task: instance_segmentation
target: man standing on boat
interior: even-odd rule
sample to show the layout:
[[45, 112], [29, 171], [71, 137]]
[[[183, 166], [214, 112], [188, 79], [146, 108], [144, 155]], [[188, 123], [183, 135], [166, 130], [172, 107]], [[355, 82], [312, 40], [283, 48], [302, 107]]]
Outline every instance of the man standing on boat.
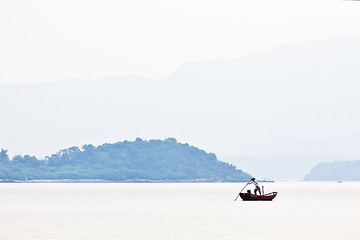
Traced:
[[250, 184], [254, 184], [255, 186], [254, 194], [256, 195], [258, 190], [259, 194], [260, 196], [261, 194], [261, 192], [260, 187], [258, 183], [255, 179], [254, 176], [249, 183]]

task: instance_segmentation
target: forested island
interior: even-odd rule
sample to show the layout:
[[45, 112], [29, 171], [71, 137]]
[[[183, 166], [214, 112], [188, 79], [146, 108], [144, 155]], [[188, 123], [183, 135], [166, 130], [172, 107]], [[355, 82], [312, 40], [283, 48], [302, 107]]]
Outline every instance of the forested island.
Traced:
[[62, 180], [66, 179], [75, 180], [85, 180], [132, 181], [174, 181], [178, 182], [185, 181], [248, 181], [251, 177], [250, 175], [230, 164], [218, 160], [215, 154], [206, 152], [188, 144], [179, 143], [175, 138], [168, 138], [164, 140], [153, 140], [145, 141], [138, 138], [134, 141], [124, 141], [111, 144], [106, 143], [96, 147], [90, 144], [84, 145], [80, 148], [75, 146], [62, 150], [43, 159], [37, 159], [36, 157], [27, 155], [23, 156], [18, 155], [10, 159], [6, 150], [2, 149], [0, 153], [0, 180], [5, 181], [18, 180], [22, 181], [41, 180]]
[[355, 161], [340, 161], [329, 163], [320, 163], [311, 169], [309, 174], [305, 176], [305, 181], [336, 181], [340, 180], [349, 181], [360, 181], [360, 159]]

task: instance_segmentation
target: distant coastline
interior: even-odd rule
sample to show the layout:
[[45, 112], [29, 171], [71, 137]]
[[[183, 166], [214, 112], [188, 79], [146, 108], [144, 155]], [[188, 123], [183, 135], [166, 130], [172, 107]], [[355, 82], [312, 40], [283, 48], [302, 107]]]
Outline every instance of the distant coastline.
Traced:
[[[118, 181], [99, 179], [57, 179], [55, 180], [0, 180], [0, 183], [229, 183], [244, 182], [248, 182], [246, 181], [223, 181], [219, 180], [201, 179], [178, 180], [151, 180], [147, 179], [135, 180], [126, 180]], [[273, 181], [264, 181], [267, 182], [275, 182]], [[258, 181], [261, 182], [265, 182], [263, 181]]]
[[304, 181], [336, 181], [340, 182], [345, 181], [360, 181], [360, 160], [353, 161], [339, 161], [328, 163], [323, 162], [318, 164], [310, 170], [309, 174], [305, 175]]
[[97, 146], [87, 144], [80, 147], [75, 146], [61, 150], [43, 159], [38, 159], [34, 156], [15, 156], [11, 160], [7, 154], [7, 150], [2, 149], [0, 152], [0, 180], [3, 179], [3, 182], [83, 182], [237, 182], [248, 181], [252, 176], [233, 165], [225, 162], [219, 161], [214, 153], [208, 153], [203, 150], [185, 143], [180, 143], [174, 138], [168, 138], [164, 140], [143, 140], [138, 138], [134, 141], [124, 141], [111, 144], [107, 143]]

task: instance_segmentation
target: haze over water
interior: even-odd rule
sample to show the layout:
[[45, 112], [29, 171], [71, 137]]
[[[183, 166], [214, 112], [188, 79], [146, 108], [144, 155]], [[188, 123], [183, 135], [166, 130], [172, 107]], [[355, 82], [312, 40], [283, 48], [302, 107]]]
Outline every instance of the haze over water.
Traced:
[[360, 184], [353, 182], [338, 183], [334, 182], [278, 182], [263, 184], [266, 192], [276, 191], [280, 192], [273, 202], [255, 202], [233, 201], [245, 183], [83, 183], [35, 183], [31, 184], [9, 183], [0, 185], [0, 225], [1, 239], [24, 239], [28, 240], [59, 239], [215, 239], [360, 239], [360, 231], [358, 227], [360, 207]]

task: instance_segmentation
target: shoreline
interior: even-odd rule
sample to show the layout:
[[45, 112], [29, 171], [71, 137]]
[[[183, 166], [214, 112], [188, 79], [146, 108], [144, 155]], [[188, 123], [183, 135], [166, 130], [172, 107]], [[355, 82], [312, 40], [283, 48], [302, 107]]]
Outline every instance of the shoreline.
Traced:
[[227, 183], [248, 182], [246, 181], [224, 181], [218, 180], [200, 179], [178, 180], [151, 180], [147, 179], [131, 180], [113, 181], [115, 180], [93, 179], [57, 179], [55, 180], [4, 180], [0, 181], [0, 183]]

